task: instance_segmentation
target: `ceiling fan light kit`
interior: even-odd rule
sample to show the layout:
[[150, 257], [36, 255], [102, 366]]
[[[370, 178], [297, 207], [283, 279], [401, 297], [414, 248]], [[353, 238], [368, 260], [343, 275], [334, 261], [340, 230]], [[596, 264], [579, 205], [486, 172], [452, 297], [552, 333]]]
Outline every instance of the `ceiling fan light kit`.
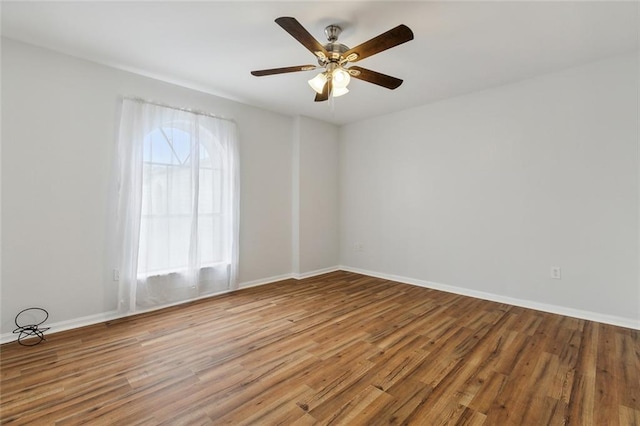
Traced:
[[334, 97], [339, 97], [349, 92], [347, 87], [351, 79], [351, 77], [348, 71], [341, 67], [330, 66], [336, 64], [329, 64], [326, 71], [320, 73], [308, 81], [309, 84], [316, 93], [322, 94], [325, 84], [330, 78], [332, 82], [332, 90], [331, 95]]
[[350, 81], [350, 74], [341, 67], [334, 69], [332, 77], [334, 90], [336, 88], [346, 88]]
[[341, 96], [349, 92], [348, 86], [352, 77], [393, 90], [400, 86], [403, 81], [397, 78], [355, 66], [346, 67], [349, 62], [355, 62], [406, 42], [413, 39], [413, 32], [405, 25], [400, 25], [361, 44], [351, 49], [337, 41], [342, 31], [341, 27], [331, 24], [325, 28], [325, 34], [329, 42], [324, 45], [320, 44], [294, 17], [280, 17], [274, 21], [316, 56], [318, 65], [304, 65], [271, 69], [252, 71], [253, 76], [262, 76], [320, 69], [324, 70], [307, 82], [316, 93], [315, 102], [327, 101], [331, 97]]
[[327, 81], [327, 77], [326, 73], [322, 72], [317, 75], [313, 78], [308, 81], [309, 85], [311, 86], [313, 90], [319, 94], [321, 94], [323, 90], [323, 88]]

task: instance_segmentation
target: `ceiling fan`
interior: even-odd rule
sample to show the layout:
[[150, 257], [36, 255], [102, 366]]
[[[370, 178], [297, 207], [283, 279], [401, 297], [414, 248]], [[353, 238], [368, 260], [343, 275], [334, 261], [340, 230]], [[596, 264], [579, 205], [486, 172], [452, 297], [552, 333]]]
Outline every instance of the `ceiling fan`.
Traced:
[[322, 69], [324, 70], [308, 82], [316, 92], [315, 102], [328, 100], [329, 96], [336, 97], [344, 95], [349, 91], [347, 87], [351, 77], [394, 90], [401, 85], [404, 80], [356, 66], [346, 67], [348, 63], [356, 62], [388, 49], [412, 40], [414, 36], [412, 30], [405, 25], [400, 25], [365, 42], [353, 48], [349, 48], [337, 41], [342, 29], [336, 25], [330, 25], [325, 28], [325, 34], [329, 42], [323, 46], [293, 17], [279, 17], [274, 21], [316, 56], [319, 65], [303, 65], [253, 71], [250, 73], [255, 76], [263, 76], [286, 73]]

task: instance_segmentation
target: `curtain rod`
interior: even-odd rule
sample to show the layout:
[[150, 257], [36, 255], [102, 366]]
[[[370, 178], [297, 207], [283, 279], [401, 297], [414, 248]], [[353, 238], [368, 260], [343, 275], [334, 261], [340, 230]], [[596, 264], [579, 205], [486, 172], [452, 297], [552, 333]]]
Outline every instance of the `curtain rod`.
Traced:
[[235, 120], [227, 118], [206, 112], [199, 110], [184, 107], [180, 107], [174, 106], [160, 102], [146, 99], [138, 97], [129, 96], [125, 96], [122, 98], [129, 100], [137, 102], [142, 102], [150, 104], [157, 106], [168, 108], [191, 113], [219, 119], [232, 122], [232, 123], [236, 124]]

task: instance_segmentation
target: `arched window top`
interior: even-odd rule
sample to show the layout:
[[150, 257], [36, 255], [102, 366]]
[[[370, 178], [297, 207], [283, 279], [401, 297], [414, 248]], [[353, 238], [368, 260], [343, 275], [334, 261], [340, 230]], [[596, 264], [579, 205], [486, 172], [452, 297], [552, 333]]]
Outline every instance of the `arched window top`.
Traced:
[[[145, 163], [163, 165], [188, 166], [191, 164], [192, 146], [192, 140], [193, 136], [189, 131], [179, 128], [176, 124], [170, 124], [155, 129], [149, 133], [144, 139], [143, 146], [143, 158]], [[220, 168], [222, 159], [221, 150], [222, 148], [217, 140], [209, 132], [204, 129], [200, 129], [199, 135], [200, 141], [198, 151], [200, 162], [200, 167], [209, 168]]]

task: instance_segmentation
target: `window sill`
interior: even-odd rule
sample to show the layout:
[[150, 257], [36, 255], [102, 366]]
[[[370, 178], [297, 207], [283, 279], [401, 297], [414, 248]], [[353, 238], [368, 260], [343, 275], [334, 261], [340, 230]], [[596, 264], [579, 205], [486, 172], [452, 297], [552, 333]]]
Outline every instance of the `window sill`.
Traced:
[[[144, 280], [152, 278], [173, 275], [179, 275], [186, 274], [188, 270], [187, 268], [183, 268], [179, 269], [160, 270], [150, 273], [142, 275], [137, 275], [137, 280]], [[218, 263], [213, 263], [202, 265], [201, 264], [200, 271], [208, 269], [218, 268], [223, 267], [230, 267], [230, 262], [216, 262]]]

